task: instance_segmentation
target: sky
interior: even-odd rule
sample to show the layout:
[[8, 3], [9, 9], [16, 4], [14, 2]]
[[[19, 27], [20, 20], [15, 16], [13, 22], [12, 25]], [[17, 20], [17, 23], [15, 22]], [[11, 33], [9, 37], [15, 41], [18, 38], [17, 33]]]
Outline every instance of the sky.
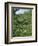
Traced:
[[20, 9], [14, 13], [19, 14], [24, 14], [24, 12], [29, 12], [29, 9]]

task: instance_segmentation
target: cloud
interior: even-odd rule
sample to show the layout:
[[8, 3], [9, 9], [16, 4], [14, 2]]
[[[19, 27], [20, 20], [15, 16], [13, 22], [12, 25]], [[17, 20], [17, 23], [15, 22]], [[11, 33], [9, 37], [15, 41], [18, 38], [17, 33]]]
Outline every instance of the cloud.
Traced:
[[29, 12], [29, 9], [19, 9], [20, 10], [16, 11], [16, 14], [24, 14], [24, 12]]

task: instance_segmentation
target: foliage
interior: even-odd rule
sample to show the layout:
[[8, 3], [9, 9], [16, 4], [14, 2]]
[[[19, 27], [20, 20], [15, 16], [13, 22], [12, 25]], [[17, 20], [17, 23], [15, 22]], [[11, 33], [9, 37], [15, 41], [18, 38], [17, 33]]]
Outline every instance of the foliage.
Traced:
[[13, 27], [12, 36], [15, 37], [20, 37], [21, 36], [22, 37], [27, 36], [31, 36], [32, 34], [32, 12], [28, 12], [28, 13], [25, 12], [24, 14], [20, 14], [16, 15], [18, 14], [13, 15]]

